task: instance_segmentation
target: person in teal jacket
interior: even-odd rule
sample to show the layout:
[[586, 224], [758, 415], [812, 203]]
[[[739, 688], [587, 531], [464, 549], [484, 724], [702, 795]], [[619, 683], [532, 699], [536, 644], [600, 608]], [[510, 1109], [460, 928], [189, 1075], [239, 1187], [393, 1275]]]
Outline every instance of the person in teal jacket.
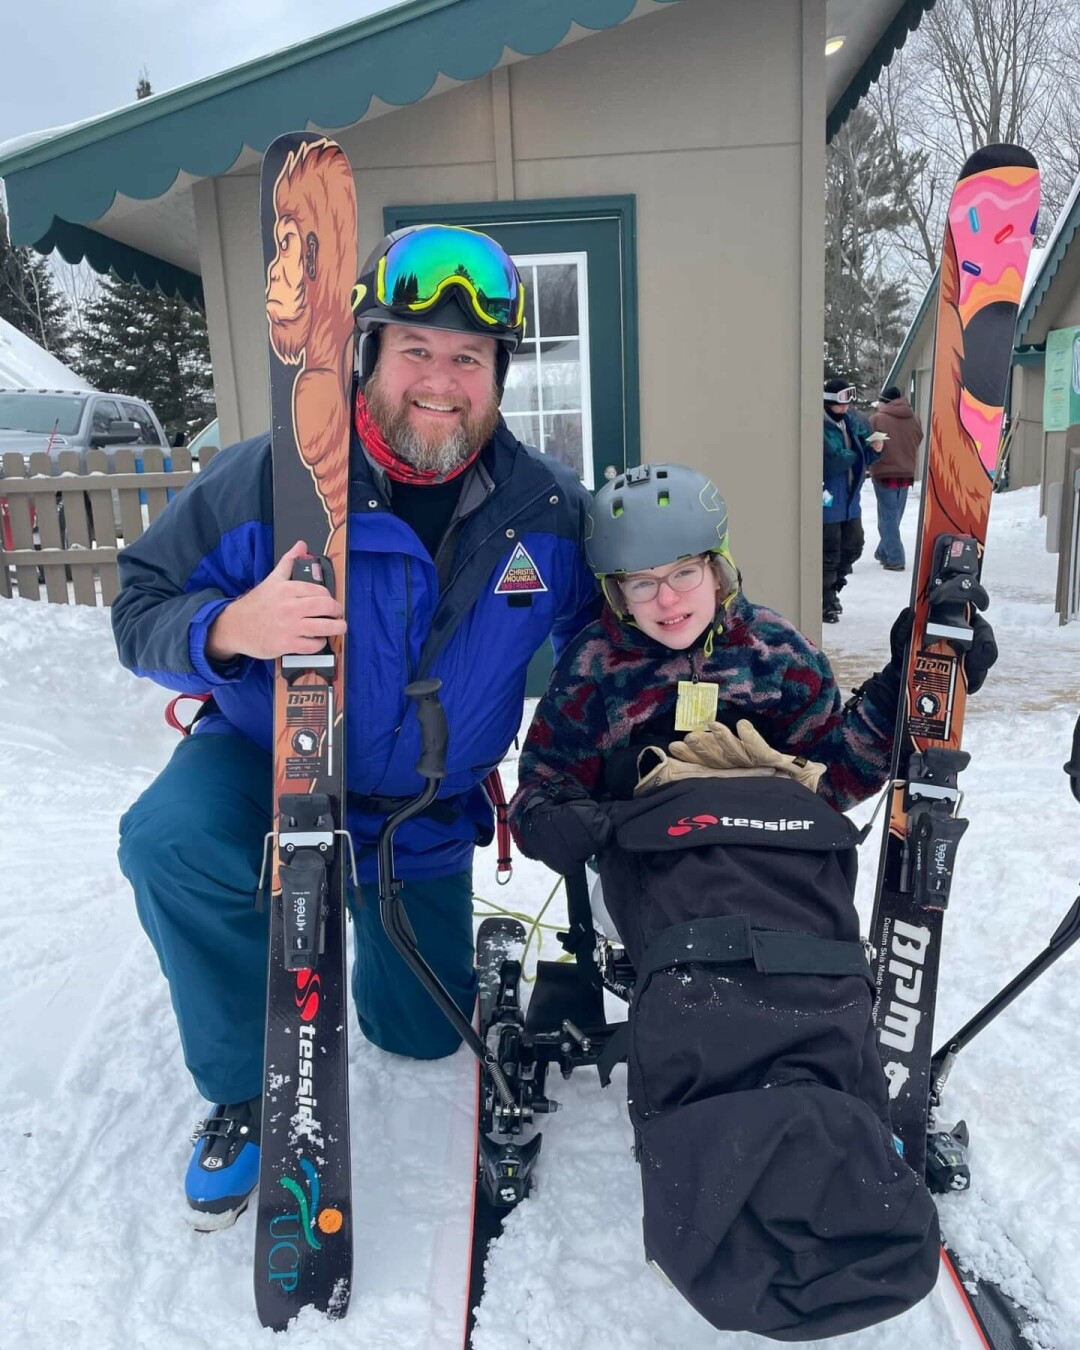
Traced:
[[870, 463], [876, 458], [877, 453], [853, 415], [856, 389], [842, 378], [831, 378], [824, 383], [823, 472], [823, 622], [836, 623], [842, 611], [838, 594], [843, 588], [864, 546], [860, 496]]
[[[509, 362], [524, 330], [524, 289], [511, 259], [486, 235], [443, 227], [416, 227], [387, 237], [365, 265], [357, 319], [361, 332], [350, 458], [348, 612], [323, 588], [291, 580], [293, 546], [275, 563], [270, 442], [266, 434], [222, 452], [119, 559], [121, 590], [111, 614], [122, 664], [180, 693], [211, 693], [212, 701], [169, 763], [121, 820], [120, 862], [169, 985], [186, 1065], [212, 1110], [199, 1128], [184, 1185], [194, 1226], [223, 1227], [241, 1213], [258, 1178], [268, 915], [255, 907], [264, 837], [270, 828], [273, 661], [281, 654], [314, 650], [331, 635], [346, 634], [348, 683], [346, 700], [347, 824], [356, 848], [361, 892], [351, 897], [356, 951], [352, 990], [362, 1033], [385, 1051], [421, 1058], [447, 1056], [459, 1044], [456, 1032], [389, 943], [377, 915], [375, 845], [381, 824], [402, 800], [418, 794], [419, 725], [403, 690], [413, 679], [438, 676], [449, 729], [447, 773], [434, 804], [395, 835], [396, 872], [421, 951], [467, 1016], [474, 1008], [472, 851], [491, 837], [493, 815], [481, 785], [519, 730], [530, 658], [551, 637], [558, 652], [600, 608], [596, 583], [581, 554], [589, 497], [573, 471], [515, 440], [498, 413]], [[481, 293], [459, 281], [466, 261], [475, 269], [477, 249], [494, 284]], [[412, 278], [408, 304], [379, 291], [383, 275]]]

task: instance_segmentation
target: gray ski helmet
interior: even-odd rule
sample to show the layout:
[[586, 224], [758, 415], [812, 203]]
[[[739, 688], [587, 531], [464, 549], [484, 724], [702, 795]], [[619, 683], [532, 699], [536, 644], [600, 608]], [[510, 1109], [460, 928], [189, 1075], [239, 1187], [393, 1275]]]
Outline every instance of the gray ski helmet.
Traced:
[[652, 464], [629, 469], [604, 485], [595, 495], [590, 512], [584, 548], [589, 567], [599, 576], [637, 572], [707, 553], [721, 554], [735, 569], [728, 550], [728, 515], [724, 499], [710, 479], [699, 471], [676, 464]]

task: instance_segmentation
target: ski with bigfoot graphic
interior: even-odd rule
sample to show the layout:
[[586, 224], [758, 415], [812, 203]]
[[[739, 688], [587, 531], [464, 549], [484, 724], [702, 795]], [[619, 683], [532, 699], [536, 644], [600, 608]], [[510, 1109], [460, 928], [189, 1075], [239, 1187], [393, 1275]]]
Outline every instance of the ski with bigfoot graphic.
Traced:
[[[980, 579], [1017, 315], [1039, 210], [1039, 170], [1032, 155], [1013, 145], [992, 145], [973, 153], [961, 172], [949, 206], [939, 276], [932, 393], [911, 604], [914, 616], [901, 695], [892, 767], [889, 817], [883, 840], [870, 934], [876, 991], [875, 1016], [877, 1042], [889, 1084], [893, 1126], [911, 1166], [922, 1175], [926, 1171], [934, 1018], [943, 924], [959, 848], [968, 821], [961, 816], [961, 776], [971, 757], [961, 748], [967, 688], [962, 658], [972, 643], [975, 613], [988, 603]], [[969, 1295], [955, 1275], [956, 1262], [947, 1250], [944, 1265], [987, 1346], [1020, 1345], [1019, 1311], [1005, 1299], [996, 1331], [989, 1323], [996, 1289], [979, 1286]]]
[[[280, 1330], [305, 1306], [339, 1317], [348, 1309], [353, 1267], [347, 1047], [347, 989], [345, 943], [345, 887], [352, 846], [345, 831], [344, 640], [333, 637], [318, 654], [284, 656], [276, 662], [274, 680], [273, 823], [264, 858], [264, 893], [270, 896], [270, 929], [261, 1147], [254, 1277], [257, 1310], [262, 1324]], [[326, 587], [345, 604], [351, 383], [355, 339], [350, 297], [357, 270], [356, 198], [351, 166], [338, 144], [324, 137], [301, 133], [278, 137], [263, 156], [261, 203], [269, 345], [275, 558], [279, 560], [301, 539], [309, 552], [295, 559], [292, 579]]]

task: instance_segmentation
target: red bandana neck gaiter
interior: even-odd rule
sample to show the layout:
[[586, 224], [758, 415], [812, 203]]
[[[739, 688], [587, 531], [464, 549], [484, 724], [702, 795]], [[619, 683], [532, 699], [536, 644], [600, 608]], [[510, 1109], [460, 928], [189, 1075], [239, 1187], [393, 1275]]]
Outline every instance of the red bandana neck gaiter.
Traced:
[[393, 481], [417, 485], [431, 485], [452, 480], [464, 472], [478, 456], [478, 450], [448, 474], [440, 475], [433, 470], [416, 468], [399, 458], [391, 448], [369, 410], [362, 392], [357, 390], [354, 414], [355, 430], [368, 454]]

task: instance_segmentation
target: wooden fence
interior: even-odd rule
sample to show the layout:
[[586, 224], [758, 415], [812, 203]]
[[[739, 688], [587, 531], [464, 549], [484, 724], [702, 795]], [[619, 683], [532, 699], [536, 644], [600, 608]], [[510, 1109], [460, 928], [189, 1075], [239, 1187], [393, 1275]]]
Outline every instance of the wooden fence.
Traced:
[[[112, 604], [118, 590], [116, 558], [119, 548], [134, 541], [196, 473], [186, 448], [118, 448], [108, 453], [98, 448], [86, 452], [87, 473], [81, 473], [78, 451], [62, 451], [55, 461], [44, 451], [27, 457], [15, 451], [3, 454], [0, 482], [0, 598], [20, 597], [47, 601], [95, 606]], [[207, 464], [215, 452], [210, 446], [200, 455], [200, 466]], [[137, 471], [136, 452], [143, 470]]]

